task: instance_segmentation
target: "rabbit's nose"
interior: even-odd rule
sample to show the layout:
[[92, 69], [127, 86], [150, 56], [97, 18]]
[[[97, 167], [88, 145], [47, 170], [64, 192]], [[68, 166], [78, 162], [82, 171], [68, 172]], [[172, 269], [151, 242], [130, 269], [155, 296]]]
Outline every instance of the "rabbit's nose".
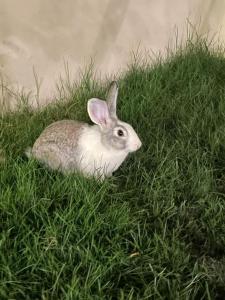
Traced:
[[140, 149], [141, 145], [142, 147], [142, 142], [140, 140], [136, 142], [135, 145], [136, 150]]

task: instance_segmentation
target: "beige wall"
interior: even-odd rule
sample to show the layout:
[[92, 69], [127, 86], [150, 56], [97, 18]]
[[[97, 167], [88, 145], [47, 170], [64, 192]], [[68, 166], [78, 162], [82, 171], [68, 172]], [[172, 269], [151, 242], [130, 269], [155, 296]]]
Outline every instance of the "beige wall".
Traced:
[[142, 49], [157, 51], [164, 50], [170, 40], [174, 35], [176, 26], [180, 34], [185, 36], [187, 18], [194, 24], [200, 24], [198, 28], [200, 33], [215, 32], [220, 31], [221, 38], [225, 37], [225, 0], [76, 0], [66, 0], [62, 1], [50, 0], [0, 0], [0, 73], [2, 78], [15, 90], [19, 89], [32, 90], [35, 97], [35, 73], [41, 82], [40, 97], [41, 104], [51, 100], [55, 92], [55, 83], [64, 72], [64, 61], [68, 62], [72, 77], [77, 78], [79, 67], [82, 68], [90, 62], [90, 57], [94, 60], [96, 68], [103, 74], [114, 73], [124, 68], [130, 59], [131, 50]]

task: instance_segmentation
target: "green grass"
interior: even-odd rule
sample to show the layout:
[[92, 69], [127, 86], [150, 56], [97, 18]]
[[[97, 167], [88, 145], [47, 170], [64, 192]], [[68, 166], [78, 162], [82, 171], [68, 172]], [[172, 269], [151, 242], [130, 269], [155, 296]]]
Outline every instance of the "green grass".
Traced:
[[45, 126], [56, 120], [70, 118], [88, 121], [86, 106], [87, 99], [94, 96], [104, 97], [107, 85], [85, 76], [78, 86], [69, 85], [70, 96], [66, 102], [60, 101], [34, 113], [28, 106], [21, 106], [17, 113], [9, 113], [0, 118], [0, 148], [4, 150], [7, 160], [1, 163], [0, 184], [0, 299], [161, 299], [224, 299], [225, 291], [225, 83], [225, 59], [223, 50], [210, 50], [205, 40], [194, 43], [189, 42], [184, 50], [179, 50], [164, 62], [158, 60], [152, 67], [145, 62], [133, 63], [119, 81], [120, 87], [118, 114], [121, 119], [131, 123], [138, 133], [143, 143], [142, 149], [129, 157], [113, 177], [102, 184], [75, 175], [66, 177], [59, 173], [46, 170], [35, 161], [28, 161], [23, 154], [25, 148], [32, 145]]

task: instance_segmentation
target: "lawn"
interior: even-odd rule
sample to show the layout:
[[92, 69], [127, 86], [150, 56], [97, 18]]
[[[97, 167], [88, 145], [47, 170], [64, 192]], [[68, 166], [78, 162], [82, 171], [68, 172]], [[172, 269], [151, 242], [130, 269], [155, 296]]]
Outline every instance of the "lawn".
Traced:
[[88, 73], [79, 83], [67, 85], [69, 94], [65, 102], [59, 96], [56, 103], [34, 112], [27, 104], [21, 104], [17, 112], [4, 114], [0, 119], [0, 147], [6, 156], [5, 163], [1, 158], [0, 173], [0, 299], [125, 299], [224, 299], [225, 291], [225, 108], [225, 51], [208, 45], [204, 39], [196, 42], [189, 41], [183, 50], [179, 49], [164, 61], [156, 59], [154, 63], [146, 58], [134, 61], [119, 79], [120, 90], [118, 104], [118, 116], [134, 126], [143, 143], [142, 148], [127, 159], [113, 177], [101, 183], [75, 175], [67, 176], [47, 170], [36, 162], [25, 157], [24, 150], [32, 144], [46, 126], [54, 121], [66, 118], [89, 121], [86, 109], [87, 99], [93, 97], [105, 97], [107, 84], [96, 80]]

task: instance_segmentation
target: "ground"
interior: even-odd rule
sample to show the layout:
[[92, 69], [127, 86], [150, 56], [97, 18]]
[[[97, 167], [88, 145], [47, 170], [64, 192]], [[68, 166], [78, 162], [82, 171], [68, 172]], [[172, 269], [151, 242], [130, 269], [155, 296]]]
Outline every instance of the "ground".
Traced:
[[93, 97], [105, 97], [107, 84], [94, 80], [89, 72], [78, 85], [68, 85], [69, 95], [67, 100], [59, 98], [57, 103], [35, 112], [22, 102], [17, 112], [5, 114], [0, 118], [1, 154], [0, 190], [0, 299], [223, 299], [225, 294], [225, 82], [225, 61], [223, 48], [213, 48], [204, 39], [196, 42], [189, 41], [183, 50], [179, 49], [164, 61], [157, 59], [153, 64], [145, 58], [136, 58], [119, 80], [120, 89], [118, 105], [118, 117], [134, 126], [143, 143], [142, 149], [130, 156], [112, 178], [101, 183], [75, 175], [67, 176], [47, 170], [36, 162], [25, 158], [24, 150], [34, 142], [45, 126], [56, 120], [67, 118], [89, 121], [86, 108], [87, 99]]

